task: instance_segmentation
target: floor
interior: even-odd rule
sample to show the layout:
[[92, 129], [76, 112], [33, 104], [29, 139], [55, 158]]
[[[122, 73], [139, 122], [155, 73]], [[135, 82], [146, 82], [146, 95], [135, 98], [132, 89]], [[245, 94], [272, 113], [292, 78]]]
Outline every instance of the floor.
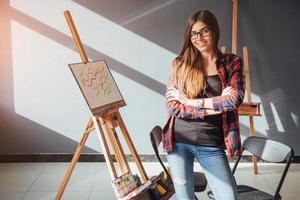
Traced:
[[[0, 200], [53, 200], [66, 171], [68, 167], [69, 163], [0, 163]], [[107, 167], [105, 163], [78, 163], [63, 196], [62, 200], [112, 200], [116, 199], [111, 186], [110, 179]], [[284, 168], [279, 164], [273, 164], [259, 163], [259, 175], [253, 175], [251, 163], [240, 163], [236, 176], [238, 184], [248, 184], [262, 189], [268, 192], [273, 193], [278, 182], [281, 170]], [[296, 200], [300, 199], [300, 164], [292, 164], [282, 189], [281, 194], [284, 200]], [[161, 170], [159, 164], [150, 162], [143, 163], [148, 176], [157, 175]], [[202, 192], [197, 194], [199, 200], [207, 200], [206, 192]], [[134, 164], [130, 163], [133, 172], [137, 172]], [[195, 170], [201, 170], [200, 166], [195, 166]]]

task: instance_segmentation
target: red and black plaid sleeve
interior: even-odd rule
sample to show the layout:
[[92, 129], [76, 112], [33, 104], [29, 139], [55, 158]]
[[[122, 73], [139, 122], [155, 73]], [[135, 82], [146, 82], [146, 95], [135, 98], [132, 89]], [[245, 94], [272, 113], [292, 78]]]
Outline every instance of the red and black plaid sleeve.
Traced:
[[[173, 100], [173, 101], [167, 102], [167, 110], [168, 114], [172, 116], [177, 118], [196, 119], [203, 119], [204, 115], [204, 110], [200, 108], [196, 107], [190, 106], [185, 105], [178, 101]], [[175, 87], [176, 89], [176, 79], [174, 73], [172, 73], [167, 88], [167, 92], [170, 87]]]
[[220, 69], [220, 73], [227, 73], [228, 77], [228, 81], [226, 87], [230, 85], [233, 89], [230, 95], [212, 97], [214, 110], [217, 111], [225, 112], [230, 111], [237, 109], [239, 105], [243, 102], [245, 90], [244, 88], [244, 84], [243, 69], [242, 59], [238, 56], [232, 54], [226, 58], [228, 62], [226, 62], [226, 65], [224, 70]]

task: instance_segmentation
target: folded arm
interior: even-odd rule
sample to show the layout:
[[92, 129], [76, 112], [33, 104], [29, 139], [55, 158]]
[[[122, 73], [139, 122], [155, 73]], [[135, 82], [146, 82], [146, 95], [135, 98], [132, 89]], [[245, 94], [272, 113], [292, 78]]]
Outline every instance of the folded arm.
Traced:
[[228, 87], [224, 88], [221, 95], [216, 97], [195, 99], [189, 99], [176, 88], [176, 81], [174, 73], [170, 79], [167, 89], [166, 97], [167, 99], [167, 109], [170, 115], [175, 117], [196, 119], [194, 118], [202, 118], [206, 115], [213, 115], [237, 109], [242, 102], [244, 97], [244, 83], [242, 62], [240, 57], [235, 56], [233, 62], [228, 70], [229, 72], [229, 78]]
[[190, 105], [185, 102], [184, 103], [182, 99], [174, 99], [178, 97], [173, 96], [176, 95], [169, 92], [171, 91], [175, 91], [173, 89], [178, 90], [174, 87], [176, 86], [176, 81], [174, 73], [172, 73], [172, 74], [167, 87], [166, 97], [167, 101], [167, 109], [168, 113], [174, 117], [180, 118], [195, 119], [203, 119], [205, 113], [204, 109], [193, 105]]
[[[239, 56], [235, 56], [233, 61], [232, 63], [227, 70], [229, 75], [229, 79], [227, 87], [224, 89], [221, 96], [211, 97], [213, 98], [204, 99], [204, 108], [211, 108], [216, 111], [227, 112], [227, 111], [231, 111], [237, 109], [242, 102], [243, 102], [245, 90], [244, 86], [243, 67], [242, 61], [240, 57]], [[225, 90], [229, 88], [228, 92]]]

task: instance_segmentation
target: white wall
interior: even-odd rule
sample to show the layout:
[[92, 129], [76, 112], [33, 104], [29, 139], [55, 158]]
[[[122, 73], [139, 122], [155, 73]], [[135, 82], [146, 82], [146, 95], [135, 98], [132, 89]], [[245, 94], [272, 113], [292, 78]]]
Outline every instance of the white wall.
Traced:
[[[5, 58], [2, 63], [1, 74], [1, 121], [5, 122], [0, 125], [2, 137], [0, 141], [0, 153], [72, 153], [77, 143], [81, 138], [89, 117], [89, 110], [68, 67], [68, 63], [76, 63], [81, 61], [71, 37], [63, 12], [67, 8], [71, 13], [90, 60], [105, 59], [109, 66], [128, 106], [119, 109], [139, 153], [153, 153], [149, 139], [149, 132], [155, 124], [164, 125], [166, 117], [164, 93], [171, 67], [171, 61], [181, 49], [183, 33], [187, 17], [199, 9], [208, 9], [215, 13], [219, 21], [221, 29], [221, 37], [220, 44], [230, 47], [231, 37], [231, 0], [225, 1], [216, 1], [148, 0], [113, 0], [92, 1], [68, 0], [5, 0], [1, 2], [2, 15], [1, 28], [4, 32], [1, 41], [1, 57]], [[262, 25], [252, 15], [251, 10], [255, 9], [255, 3], [240, 2], [239, 48], [245, 44], [249, 46], [250, 62], [253, 84], [253, 99], [262, 103], [262, 110], [263, 116], [255, 119], [255, 126], [257, 134], [281, 140], [291, 145], [295, 145], [294, 139], [300, 137], [293, 133], [299, 129], [299, 109], [293, 110], [289, 107], [285, 109], [288, 102], [294, 103], [287, 95], [285, 87], [264, 88], [265, 78], [260, 76], [260, 70], [258, 66], [268, 60], [261, 58], [264, 46], [259, 51], [260, 43], [255, 39], [270, 35], [265, 29], [259, 29]], [[96, 133], [92, 133], [88, 139], [86, 152], [102, 152]], [[241, 118], [241, 127], [243, 131], [243, 139], [248, 133], [248, 118]], [[269, 12], [270, 16], [276, 15], [276, 6]], [[257, 31], [253, 31], [252, 24], [256, 24]], [[272, 77], [268, 75], [268, 80], [275, 81]], [[272, 67], [268, 61], [266, 65]], [[277, 69], [276, 73], [281, 74]]]

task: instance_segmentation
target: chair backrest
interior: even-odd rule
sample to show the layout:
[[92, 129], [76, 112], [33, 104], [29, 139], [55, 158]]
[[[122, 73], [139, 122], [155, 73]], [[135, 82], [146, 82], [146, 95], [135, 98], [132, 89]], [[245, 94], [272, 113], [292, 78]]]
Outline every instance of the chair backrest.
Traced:
[[286, 161], [284, 160], [289, 160], [290, 157], [292, 152], [292, 148], [280, 142], [265, 138], [255, 136], [251, 136], [247, 138], [246, 138], [243, 144], [244, 148], [249, 151], [258, 158], [270, 162], [277, 162], [275, 163]]
[[[265, 138], [255, 136], [251, 136], [247, 138], [246, 138], [243, 144], [243, 148], [247, 150], [257, 157], [263, 160], [270, 162], [274, 162], [276, 163], [286, 161], [286, 164], [277, 187], [274, 195], [273, 198], [275, 200], [279, 199], [280, 195], [279, 194], [280, 191], [288, 170], [294, 156], [294, 152], [292, 148], [280, 142]], [[234, 172], [241, 157], [242, 156], [240, 156], [234, 166], [233, 170], [233, 174]]]

